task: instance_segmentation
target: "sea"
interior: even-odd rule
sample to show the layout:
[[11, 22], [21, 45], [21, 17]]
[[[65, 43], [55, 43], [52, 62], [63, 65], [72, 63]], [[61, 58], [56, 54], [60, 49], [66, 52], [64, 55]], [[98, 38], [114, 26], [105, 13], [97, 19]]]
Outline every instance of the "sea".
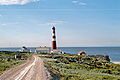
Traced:
[[[120, 47], [58, 47], [59, 50], [60, 48], [63, 52], [68, 53], [74, 54], [78, 54], [79, 53], [77, 52], [84, 51], [88, 54], [86, 55], [104, 55], [108, 54], [110, 56], [111, 62], [119, 62], [120, 64]], [[7, 47], [3, 48], [0, 48], [0, 51], [18, 51], [22, 48], [20, 47]], [[31, 49], [32, 53], [33, 52], [35, 51], [35, 47], [29, 47], [27, 48]]]

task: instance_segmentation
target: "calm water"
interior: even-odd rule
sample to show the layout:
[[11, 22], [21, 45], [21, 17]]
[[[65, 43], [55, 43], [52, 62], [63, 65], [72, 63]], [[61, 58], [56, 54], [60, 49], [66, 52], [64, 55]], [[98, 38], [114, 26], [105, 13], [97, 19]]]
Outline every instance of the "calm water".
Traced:
[[[120, 47], [60, 47], [58, 48], [67, 53], [77, 54], [79, 51], [84, 51], [89, 55], [101, 55], [108, 54], [110, 56], [111, 60], [112, 61], [116, 62], [120, 62]], [[0, 51], [18, 51], [22, 48], [16, 47], [14, 48], [0, 48]], [[35, 47], [30, 47], [32, 48], [28, 48], [30, 49], [34, 52], [35, 51]]]

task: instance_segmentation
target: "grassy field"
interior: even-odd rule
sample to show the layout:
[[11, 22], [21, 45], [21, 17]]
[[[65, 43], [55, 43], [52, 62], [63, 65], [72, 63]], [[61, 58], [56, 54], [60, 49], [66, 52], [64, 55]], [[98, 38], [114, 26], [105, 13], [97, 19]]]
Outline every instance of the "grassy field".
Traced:
[[51, 72], [53, 77], [52, 79], [55, 80], [55, 79], [58, 80], [120, 80], [120, 65], [110, 63], [110, 62], [103, 60], [98, 59], [91, 57], [85, 56], [81, 56], [69, 54], [63, 54], [65, 55], [60, 55], [54, 56], [44, 57], [44, 61], [45, 65], [50, 71]]
[[[12, 52], [4, 51], [0, 51], [0, 75], [5, 71], [10, 69], [10, 68], [14, 67], [23, 63], [27, 60], [28, 57], [31, 57], [32, 54], [28, 53]], [[15, 56], [16, 54], [20, 54], [21, 55], [21, 59], [15, 59]]]

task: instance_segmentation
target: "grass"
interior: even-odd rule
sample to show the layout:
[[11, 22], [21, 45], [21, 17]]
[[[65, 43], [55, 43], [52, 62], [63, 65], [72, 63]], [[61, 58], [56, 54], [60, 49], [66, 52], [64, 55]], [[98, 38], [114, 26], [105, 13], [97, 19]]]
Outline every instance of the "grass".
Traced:
[[[5, 71], [10, 69], [11, 68], [12, 68], [23, 63], [27, 60], [27, 58], [31, 57], [32, 53], [26, 53], [14, 52], [4, 51], [0, 51], [0, 75]], [[14, 58], [15, 54], [19, 54], [23, 57], [20, 59], [16, 59]]]
[[[100, 60], [92, 57], [85, 56], [81, 56], [65, 54], [64, 55], [60, 55], [48, 57], [45, 57], [44, 60], [45, 66], [51, 71], [53, 75], [51, 75], [55, 78], [52, 80], [59, 80], [57, 79], [62, 80], [120, 80], [120, 65], [110, 63], [110, 62], [104, 60]], [[55, 76], [57, 77], [54, 77]]]

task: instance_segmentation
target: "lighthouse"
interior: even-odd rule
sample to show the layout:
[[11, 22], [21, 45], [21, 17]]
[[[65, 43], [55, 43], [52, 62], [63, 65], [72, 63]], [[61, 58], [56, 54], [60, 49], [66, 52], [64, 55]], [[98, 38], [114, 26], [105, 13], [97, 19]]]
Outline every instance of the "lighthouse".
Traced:
[[52, 44], [51, 51], [52, 53], [54, 49], [57, 49], [56, 44], [56, 38], [55, 31], [55, 27], [53, 25], [52, 32]]

